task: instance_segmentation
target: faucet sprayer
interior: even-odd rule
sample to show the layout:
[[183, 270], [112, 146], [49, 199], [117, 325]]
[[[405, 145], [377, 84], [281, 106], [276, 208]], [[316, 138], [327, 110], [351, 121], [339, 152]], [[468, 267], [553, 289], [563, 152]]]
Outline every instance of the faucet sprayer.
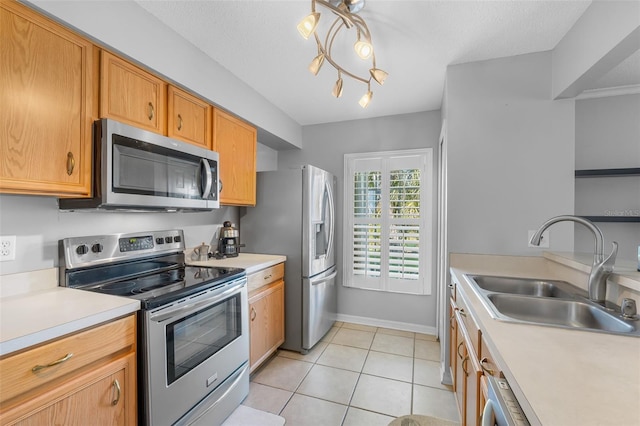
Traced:
[[588, 283], [589, 298], [594, 301], [600, 303], [605, 302], [606, 292], [606, 280], [610, 273], [612, 273], [618, 248], [617, 242], [612, 243], [613, 249], [610, 255], [605, 259], [603, 249], [603, 236], [601, 230], [592, 222], [586, 219], [580, 217], [568, 215], [562, 215], [550, 219], [543, 223], [536, 233], [531, 237], [530, 244], [538, 246], [542, 237], [543, 232], [552, 225], [558, 222], [565, 221], [570, 221], [579, 223], [585, 226], [594, 234], [595, 242], [593, 261]]

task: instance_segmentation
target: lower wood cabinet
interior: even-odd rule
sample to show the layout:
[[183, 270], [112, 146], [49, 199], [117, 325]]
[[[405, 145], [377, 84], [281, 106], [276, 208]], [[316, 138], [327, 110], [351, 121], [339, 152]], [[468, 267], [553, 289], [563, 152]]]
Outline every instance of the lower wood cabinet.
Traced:
[[284, 270], [283, 263], [273, 268], [269, 268], [265, 270], [249, 276], [250, 287], [252, 280], [272, 280], [267, 284], [259, 287], [249, 293], [250, 350], [250, 370], [253, 371], [272, 355], [284, 341], [284, 283], [282, 276]]
[[480, 426], [481, 422], [481, 417], [486, 399], [486, 388], [483, 396], [483, 375], [500, 375], [499, 367], [495, 364], [495, 359], [491, 354], [482, 334], [472, 316], [463, 297], [461, 292], [457, 292], [455, 296], [451, 298], [449, 310], [450, 316], [450, 365], [454, 388], [462, 425]]
[[5, 425], [82, 425], [86, 424], [107, 425], [135, 425], [137, 421], [136, 348], [136, 327], [135, 314], [91, 329], [80, 332], [4, 358], [0, 359], [0, 424]]

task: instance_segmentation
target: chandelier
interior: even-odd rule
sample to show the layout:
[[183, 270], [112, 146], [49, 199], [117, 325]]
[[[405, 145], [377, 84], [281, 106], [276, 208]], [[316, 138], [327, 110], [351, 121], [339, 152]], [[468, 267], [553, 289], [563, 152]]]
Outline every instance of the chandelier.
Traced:
[[[297, 29], [306, 40], [313, 34], [317, 45], [317, 54], [308, 67], [310, 72], [317, 75], [325, 61], [331, 64], [338, 71], [338, 77], [332, 91], [333, 96], [338, 98], [342, 95], [343, 87], [343, 74], [367, 85], [367, 91], [358, 102], [364, 109], [368, 106], [372, 98], [371, 83], [372, 78], [378, 84], [382, 85], [389, 74], [376, 66], [375, 55], [368, 26], [364, 20], [356, 14], [364, 7], [364, 0], [311, 0], [311, 12], [298, 24]], [[367, 76], [363, 77], [348, 71], [338, 64], [332, 57], [332, 49], [334, 41], [337, 35], [343, 28], [356, 30], [356, 40], [354, 44], [354, 49], [357, 56], [363, 60], [371, 60], [372, 65]], [[323, 6], [335, 14], [336, 18], [328, 29], [323, 43], [317, 32], [321, 14], [315, 10], [317, 5]]]

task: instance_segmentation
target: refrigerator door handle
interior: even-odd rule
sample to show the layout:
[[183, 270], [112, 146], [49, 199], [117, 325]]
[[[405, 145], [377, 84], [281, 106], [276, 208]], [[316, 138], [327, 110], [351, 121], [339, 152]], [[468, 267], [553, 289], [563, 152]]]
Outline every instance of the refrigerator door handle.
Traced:
[[312, 286], [320, 284], [331, 280], [335, 278], [337, 274], [337, 271], [334, 272], [328, 276], [322, 278], [317, 281], [315, 281], [311, 280], [311, 284]]
[[332, 250], [334, 250], [333, 243], [334, 245], [335, 214], [334, 195], [331, 181], [327, 180], [325, 183], [328, 195], [330, 215], [330, 225], [329, 234], [328, 249], [326, 254], [327, 258]]

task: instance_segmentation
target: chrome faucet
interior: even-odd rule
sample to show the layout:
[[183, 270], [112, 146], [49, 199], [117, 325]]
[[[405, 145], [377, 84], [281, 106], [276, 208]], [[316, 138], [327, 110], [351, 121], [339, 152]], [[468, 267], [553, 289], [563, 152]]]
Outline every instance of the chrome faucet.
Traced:
[[588, 281], [588, 288], [589, 298], [593, 301], [599, 303], [604, 303], [606, 296], [606, 285], [607, 277], [612, 273], [618, 249], [617, 241], [612, 243], [613, 249], [610, 255], [605, 260], [603, 250], [603, 236], [601, 231], [595, 224], [588, 220], [580, 217], [568, 215], [562, 215], [550, 219], [545, 222], [531, 238], [530, 243], [537, 246], [539, 245], [544, 231], [552, 225], [558, 222], [565, 221], [572, 221], [584, 225], [594, 234], [595, 240], [595, 244], [593, 262]]

